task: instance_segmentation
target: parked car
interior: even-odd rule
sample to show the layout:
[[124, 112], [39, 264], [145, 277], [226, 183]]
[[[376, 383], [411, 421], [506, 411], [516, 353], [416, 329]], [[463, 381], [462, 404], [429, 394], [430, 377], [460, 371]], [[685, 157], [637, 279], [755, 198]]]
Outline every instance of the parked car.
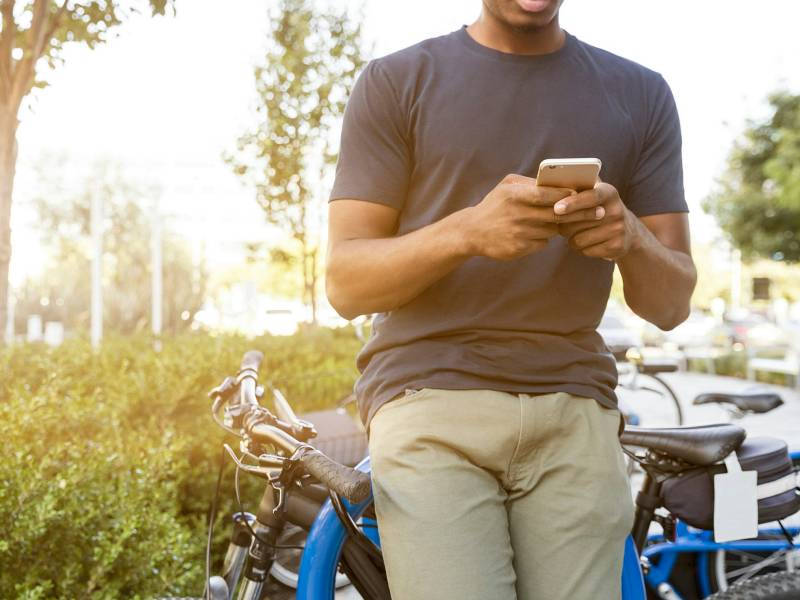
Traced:
[[748, 311], [735, 311], [725, 315], [724, 322], [733, 343], [738, 343], [752, 347], [771, 347], [788, 345], [789, 341], [788, 333], [770, 321], [761, 314]]
[[630, 348], [635, 347], [640, 347], [642, 344], [641, 336], [630, 326], [626, 324], [623, 317], [615, 312], [607, 311], [604, 315], [598, 327], [598, 331], [603, 338], [608, 348], [618, 360], [624, 359], [626, 351]]
[[712, 316], [693, 309], [686, 321], [664, 334], [665, 341], [669, 342], [680, 348], [688, 348], [729, 346], [731, 342], [731, 336], [730, 331]]

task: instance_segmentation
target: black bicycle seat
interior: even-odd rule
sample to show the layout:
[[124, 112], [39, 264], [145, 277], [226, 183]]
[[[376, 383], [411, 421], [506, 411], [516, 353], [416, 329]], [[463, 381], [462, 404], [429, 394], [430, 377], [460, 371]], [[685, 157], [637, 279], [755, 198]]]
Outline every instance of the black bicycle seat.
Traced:
[[694, 399], [693, 404], [698, 405], [715, 403], [722, 404], [732, 404], [742, 412], [763, 413], [768, 412], [780, 406], [784, 403], [781, 397], [777, 393], [771, 392], [755, 392], [735, 394], [731, 393], [716, 392], [700, 394]]
[[720, 461], [740, 446], [746, 437], [746, 431], [742, 428], [728, 423], [690, 427], [649, 429], [636, 427], [627, 427], [620, 438], [623, 445], [630, 445], [654, 450], [698, 466], [707, 466]]
[[645, 362], [640, 364], [638, 368], [641, 373], [653, 375], [653, 374], [674, 372], [678, 371], [678, 365], [674, 362]]

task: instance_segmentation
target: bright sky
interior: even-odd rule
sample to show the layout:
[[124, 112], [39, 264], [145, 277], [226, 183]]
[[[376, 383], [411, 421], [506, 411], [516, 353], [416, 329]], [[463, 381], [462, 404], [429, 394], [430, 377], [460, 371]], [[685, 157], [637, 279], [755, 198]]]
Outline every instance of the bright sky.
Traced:
[[[94, 50], [78, 49], [67, 53], [67, 64], [51, 77], [51, 86], [37, 95], [29, 110], [21, 114], [20, 155], [13, 221], [15, 230], [12, 276], [16, 282], [43, 262], [29, 228], [31, 216], [25, 205], [35, 188], [31, 167], [46, 153], [63, 153], [70, 157], [76, 174], [104, 157], [124, 163], [134, 179], [162, 185], [161, 209], [196, 247], [202, 242], [211, 265], [233, 264], [241, 257], [241, 242], [270, 236], [250, 189], [244, 188], [221, 159], [223, 151], [234, 149], [236, 137], [250, 125], [254, 105], [253, 66], [261, 57], [267, 25], [267, 0], [178, 0], [176, 18], [138, 18], [122, 27], [118, 38]], [[673, 88], [683, 125], [685, 178], [695, 238], [708, 241], [714, 228], [698, 207], [720, 173], [728, 148], [748, 117], [764, 115], [764, 96], [779, 86], [800, 91], [800, 38], [795, 31], [800, 19], [800, 1], [774, 0], [759, 3], [737, 0], [670, 1], [654, 0], [566, 0], [561, 13], [561, 26], [583, 40], [636, 61], [662, 73]], [[379, 56], [405, 47], [425, 38], [446, 33], [474, 20], [480, 9], [480, 0], [406, 0], [402, 3], [367, 0], [365, 32]]]

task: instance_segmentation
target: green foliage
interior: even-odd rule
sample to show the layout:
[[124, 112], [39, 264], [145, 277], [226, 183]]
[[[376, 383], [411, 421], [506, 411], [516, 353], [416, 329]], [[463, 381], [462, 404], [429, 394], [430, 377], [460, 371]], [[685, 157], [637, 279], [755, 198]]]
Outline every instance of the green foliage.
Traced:
[[32, 78], [27, 86], [20, 85], [20, 90], [26, 95], [31, 86], [42, 87], [47, 84], [44, 79], [36, 76], [37, 63], [41, 60], [52, 70], [61, 62], [64, 46], [71, 44], [84, 44], [91, 48], [107, 40], [113, 30], [134, 14], [146, 11], [153, 15], [164, 15], [172, 4], [171, 0], [111, 0], [107, 1], [49, 0], [28, 0], [23, 2], [4, 0], [10, 18], [4, 20], [0, 48], [10, 50], [8, 59], [0, 53], [0, 62], [10, 59], [11, 71]]
[[[350, 391], [356, 375], [353, 358], [360, 344], [351, 330], [307, 329], [290, 338], [266, 337], [252, 341], [228, 336], [187, 335], [167, 340], [161, 353], [154, 353], [147, 338], [110, 338], [96, 354], [85, 340], [73, 340], [55, 350], [39, 345], [17, 345], [0, 352], [0, 432], [5, 450], [0, 469], [0, 598], [61, 599], [151, 598], [159, 594], [199, 594], [202, 589], [207, 510], [213, 493], [223, 434], [212, 422], [206, 392], [228, 375], [235, 373], [243, 351], [255, 347], [265, 352], [262, 379], [272, 379], [300, 411], [328, 407]], [[219, 570], [233, 504], [230, 467], [223, 485], [214, 556]], [[245, 503], [252, 509], [264, 484], [246, 477]]]
[[717, 191], [704, 201], [704, 208], [718, 219], [720, 226], [747, 258], [761, 257], [790, 262], [800, 261], [800, 95], [779, 92], [770, 96], [771, 116], [763, 122], [750, 124], [730, 155], [726, 173], [719, 183]]
[[[151, 216], [135, 199], [157, 196], [159, 192], [145, 189], [128, 181], [112, 166], [100, 163], [72, 195], [59, 175], [67, 169], [49, 160], [40, 165], [38, 178], [39, 194], [34, 199], [37, 226], [43, 248], [47, 248], [50, 261], [41, 277], [27, 280], [18, 294], [16, 330], [24, 330], [24, 322], [30, 314], [42, 314], [46, 320], [61, 320], [68, 328], [86, 330], [89, 322], [90, 290], [90, 226], [92, 197], [99, 196], [104, 204], [105, 227], [104, 244], [104, 322], [111, 330], [128, 333], [149, 327], [151, 307]], [[187, 328], [193, 315], [202, 306], [204, 274], [202, 268], [193, 266], [190, 251], [182, 241], [167, 230], [162, 232], [164, 302], [163, 311], [164, 331], [174, 332]], [[47, 306], [40, 305], [43, 298], [47, 300]], [[180, 315], [188, 311], [188, 320]]]
[[284, 256], [292, 255], [294, 263], [302, 269], [305, 301], [315, 308], [318, 261], [314, 227], [322, 218], [318, 186], [327, 169], [335, 162], [337, 154], [330, 149], [331, 132], [341, 118], [351, 88], [364, 63], [361, 47], [361, 25], [345, 11], [322, 10], [311, 0], [280, 0], [271, 17], [272, 30], [264, 63], [255, 68], [258, 123], [254, 129], [238, 139], [236, 156], [225, 156], [235, 173], [255, 187], [257, 200], [263, 209], [268, 222], [291, 234], [295, 246], [283, 252]]

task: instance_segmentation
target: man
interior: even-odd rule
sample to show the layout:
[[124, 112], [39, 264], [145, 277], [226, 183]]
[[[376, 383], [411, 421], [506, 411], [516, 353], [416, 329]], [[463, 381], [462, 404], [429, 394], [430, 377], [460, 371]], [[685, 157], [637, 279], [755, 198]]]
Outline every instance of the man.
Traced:
[[[331, 196], [326, 290], [333, 307], [346, 318], [376, 312], [372, 335], [356, 360], [362, 374], [355, 387], [362, 418], [368, 427], [375, 502], [391, 591], [394, 599], [619, 599], [622, 546], [632, 524], [633, 508], [618, 437], [615, 364], [596, 330], [607, 301], [615, 263], [621, 272], [627, 304], [639, 315], [666, 330], [686, 319], [696, 276], [691, 256], [682, 178], [680, 126], [672, 94], [660, 74], [582, 42], [558, 26], [560, 0], [486, 0], [476, 23], [369, 63], [354, 88], [346, 112], [335, 184]], [[534, 178], [541, 159], [594, 156], [602, 160], [601, 183], [583, 192], [537, 186]]]

